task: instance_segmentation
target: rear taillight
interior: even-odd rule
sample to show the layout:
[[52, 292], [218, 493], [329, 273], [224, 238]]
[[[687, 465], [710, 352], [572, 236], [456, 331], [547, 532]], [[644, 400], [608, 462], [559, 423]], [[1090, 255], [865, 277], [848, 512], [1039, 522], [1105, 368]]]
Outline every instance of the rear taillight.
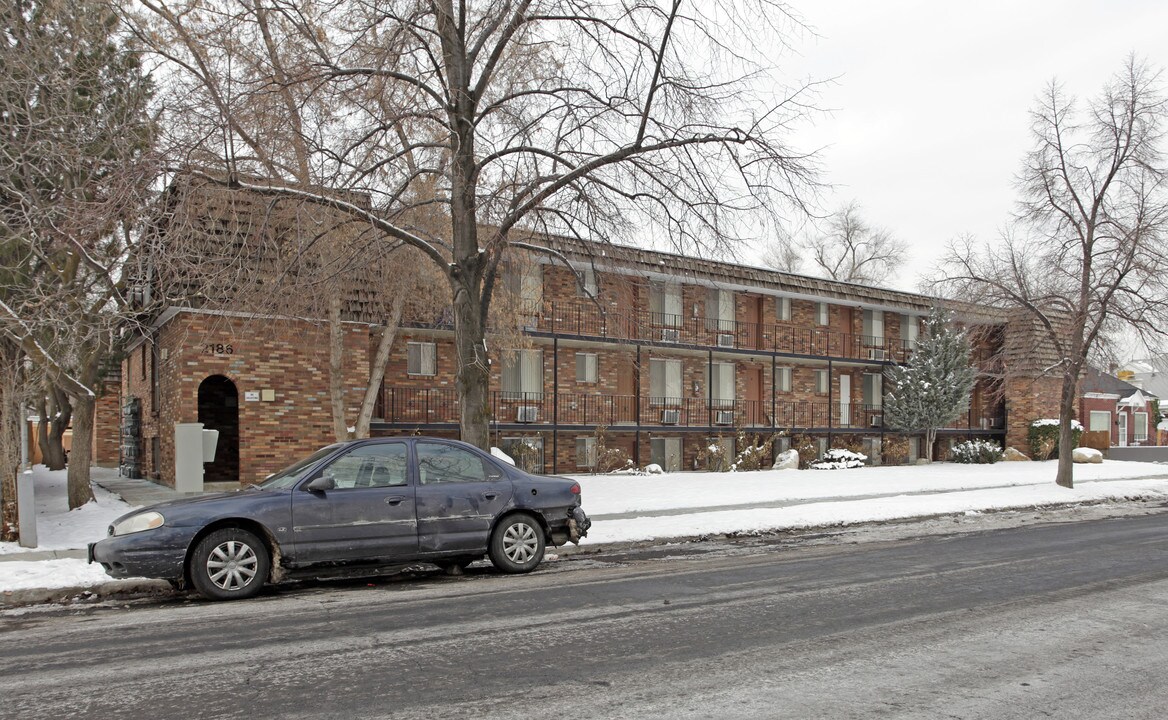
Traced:
[[581, 492], [581, 488], [578, 483], [574, 483], [570, 488], [570, 493], [572, 494], [579, 495]]

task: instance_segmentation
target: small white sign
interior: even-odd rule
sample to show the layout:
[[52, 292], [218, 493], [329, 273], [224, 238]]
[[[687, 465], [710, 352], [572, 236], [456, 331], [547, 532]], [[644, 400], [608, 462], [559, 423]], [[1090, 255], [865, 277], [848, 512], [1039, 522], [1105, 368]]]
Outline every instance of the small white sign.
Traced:
[[245, 391], [244, 398], [246, 402], [258, 402], [260, 399], [260, 395], [259, 391]]

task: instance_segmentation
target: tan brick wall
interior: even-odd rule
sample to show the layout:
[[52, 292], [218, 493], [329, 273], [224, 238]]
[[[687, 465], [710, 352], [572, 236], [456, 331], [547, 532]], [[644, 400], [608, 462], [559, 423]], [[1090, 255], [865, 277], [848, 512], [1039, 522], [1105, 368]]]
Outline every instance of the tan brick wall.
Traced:
[[1007, 429], [1006, 444], [1028, 455], [1030, 451], [1027, 438], [1030, 423], [1037, 419], [1058, 417], [1058, 406], [1061, 393], [1061, 379], [1056, 377], [1031, 378], [1021, 377], [1007, 379], [1005, 393], [1007, 414]]
[[92, 448], [92, 464], [102, 467], [117, 467], [119, 460], [119, 432], [121, 397], [121, 382], [110, 381], [104, 384], [97, 398], [95, 406], [94, 433]]

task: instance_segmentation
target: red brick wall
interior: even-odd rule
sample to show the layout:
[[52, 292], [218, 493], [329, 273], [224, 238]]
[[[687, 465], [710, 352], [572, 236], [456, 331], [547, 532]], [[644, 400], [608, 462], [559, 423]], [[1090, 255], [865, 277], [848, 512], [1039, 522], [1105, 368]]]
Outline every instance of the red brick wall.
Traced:
[[95, 406], [94, 433], [92, 448], [92, 464], [102, 467], [117, 467], [119, 460], [119, 432], [121, 397], [121, 382], [114, 381], [105, 383], [98, 395]]
[[1030, 423], [1039, 418], [1058, 418], [1058, 406], [1061, 393], [1061, 379], [1056, 377], [1033, 378], [1016, 377], [1006, 380], [1007, 435], [1006, 440], [1007, 445], [1029, 455], [1028, 432]]

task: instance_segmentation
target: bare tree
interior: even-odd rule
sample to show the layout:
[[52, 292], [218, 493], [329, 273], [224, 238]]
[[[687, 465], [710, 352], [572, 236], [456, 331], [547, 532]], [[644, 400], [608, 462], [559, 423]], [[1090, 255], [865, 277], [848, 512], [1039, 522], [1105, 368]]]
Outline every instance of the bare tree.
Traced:
[[[167, 63], [174, 90], [207, 99], [201, 110], [218, 124], [219, 133], [185, 135], [194, 144], [185, 155], [224, 168], [230, 186], [276, 196], [308, 198], [371, 224], [388, 239], [419, 249], [443, 273], [453, 308], [462, 438], [481, 447], [488, 446], [488, 351], [483, 338], [504, 259], [519, 249], [557, 254], [557, 236], [602, 240], [663, 236], [679, 248], [723, 251], [739, 238], [741, 213], [773, 213], [794, 205], [815, 180], [812, 160], [785, 145], [789, 128], [809, 111], [809, 87], [786, 91], [767, 62], [800, 25], [784, 4], [770, 0], [697, 3], [594, 2], [590, 0], [518, 0], [477, 4], [447, 0], [396, 0], [275, 4], [263, 12], [250, 0], [207, 2], [142, 0], [153, 20], [129, 20]], [[290, 105], [311, 102], [313, 125], [293, 132], [310, 159], [305, 165], [325, 188], [359, 190], [373, 200], [368, 207], [286, 180], [297, 177], [296, 148], [266, 139], [241, 97], [259, 91], [291, 97]], [[235, 82], [243, 37], [289, 50], [273, 84]], [[416, 220], [423, 209], [443, 218], [441, 232], [430, 232]], [[275, 177], [280, 183], [247, 182], [247, 174]], [[206, 24], [229, 29], [228, 35], [201, 32]], [[237, 38], [210, 48], [203, 37]]]
[[1101, 94], [1082, 109], [1053, 81], [1045, 90], [1031, 114], [1034, 143], [1018, 178], [1019, 214], [999, 245], [978, 247], [969, 237], [953, 243], [944, 263], [950, 287], [961, 295], [1007, 308], [1019, 308], [1026, 315], [1053, 361], [1044, 370], [1061, 376], [1059, 463], [1056, 483], [1072, 488], [1072, 431], [1078, 382], [1090, 355], [1114, 330], [1130, 327], [1146, 337], [1163, 336], [1168, 325], [1168, 254], [1165, 239], [1168, 211], [1161, 140], [1168, 107], [1160, 91], [1160, 74], [1133, 57], [1105, 86]]
[[862, 217], [861, 208], [857, 201], [852, 200], [827, 218], [825, 230], [802, 240], [783, 234], [764, 250], [764, 261], [770, 266], [786, 272], [800, 272], [805, 255], [810, 257], [814, 273], [824, 277], [845, 282], [868, 284], [885, 283], [895, 275], [907, 257], [908, 246], [885, 229], [871, 225]]
[[133, 54], [117, 39], [118, 17], [92, 0], [22, 0], [0, 6], [0, 19], [6, 31], [0, 44], [0, 159], [0, 243], [13, 263], [0, 288], [0, 329], [44, 375], [52, 389], [72, 407], [73, 450], [68, 472], [69, 508], [76, 508], [92, 498], [89, 475], [96, 388], [117, 353], [121, 300], [120, 270], [133, 236], [126, 230], [145, 194], [154, 170], [147, 153], [154, 129], [145, 112], [150, 86]]

